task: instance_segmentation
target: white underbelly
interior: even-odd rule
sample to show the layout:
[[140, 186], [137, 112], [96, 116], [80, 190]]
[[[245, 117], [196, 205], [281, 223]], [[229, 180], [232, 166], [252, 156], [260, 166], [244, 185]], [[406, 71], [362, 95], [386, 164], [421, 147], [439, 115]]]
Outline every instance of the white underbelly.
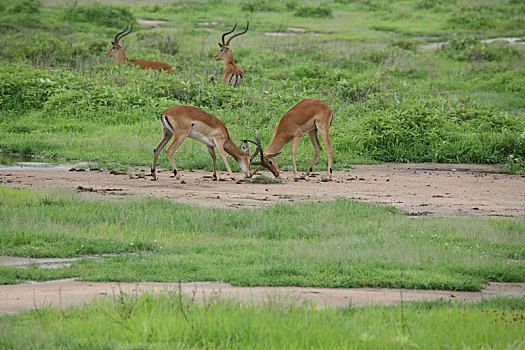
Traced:
[[192, 129], [189, 134], [188, 136], [193, 139], [205, 144], [206, 145], [212, 147], [216, 147], [216, 143], [214, 139], [215, 138], [208, 137], [201, 133]]

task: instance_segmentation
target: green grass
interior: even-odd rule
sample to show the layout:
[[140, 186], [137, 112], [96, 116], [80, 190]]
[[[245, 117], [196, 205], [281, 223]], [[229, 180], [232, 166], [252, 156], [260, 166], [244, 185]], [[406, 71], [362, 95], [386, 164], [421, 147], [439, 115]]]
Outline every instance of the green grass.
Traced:
[[[308, 2], [268, 0], [255, 5], [244, 1], [196, 1], [189, 3], [159, 1], [146, 5], [136, 2], [116, 6], [112, 1], [82, 2], [70, 7], [59, 1], [43, 1], [40, 7], [29, 1], [21, 1], [20, 7], [5, 1], [0, 2], [0, 19], [4, 20], [0, 37], [0, 151], [127, 165], [150, 165], [153, 149], [160, 139], [159, 115], [165, 109], [180, 103], [197, 106], [219, 117], [229, 128], [232, 138], [237, 142], [258, 130], [264, 144], [268, 144], [276, 123], [288, 108], [304, 98], [320, 98], [336, 112], [330, 135], [335, 149], [334, 169], [344, 169], [354, 163], [391, 162], [429, 162], [509, 163], [508, 171], [522, 173], [525, 160], [525, 106], [523, 98], [523, 48], [499, 43], [481, 44], [478, 39], [506, 35], [525, 36], [519, 17], [525, 10], [521, 3], [510, 1], [500, 4], [481, 1], [350, 1]], [[167, 61], [175, 66], [177, 72], [172, 76], [116, 66], [114, 60], [102, 57], [115, 33], [138, 18], [166, 20], [157, 30], [136, 24], [134, 33], [122, 40], [129, 57]], [[247, 73], [245, 87], [234, 90], [217, 83], [223, 64], [212, 60], [220, 35], [236, 21], [250, 20], [250, 31], [233, 42], [236, 61]], [[181, 168], [212, 168], [205, 146], [185, 142], [175, 156]], [[306, 137], [298, 148], [297, 161], [300, 168], [308, 166], [313, 150]], [[305, 27], [306, 34], [281, 38], [267, 36], [264, 32], [280, 30], [287, 31], [287, 27]], [[421, 50], [417, 47], [424, 42], [451, 39], [450, 44], [437, 51]], [[280, 163], [285, 170], [290, 167], [289, 145], [284, 148]], [[333, 15], [325, 17], [316, 17], [320, 5]], [[160, 166], [169, 167], [166, 157], [160, 157]], [[326, 154], [322, 151], [319, 164], [326, 163]], [[210, 22], [205, 29], [200, 22]]]
[[422, 348], [426, 349], [463, 348], [519, 349], [525, 346], [523, 334], [525, 298], [492, 299], [474, 304], [465, 304], [450, 302], [423, 302], [388, 307], [317, 309], [312, 304], [294, 305], [279, 304], [271, 301], [266, 305], [218, 300], [202, 305], [180, 298], [176, 290], [155, 296], [147, 294], [139, 297], [109, 298], [91, 303], [81, 308], [71, 308], [60, 310], [53, 308], [43, 308], [13, 316], [0, 316], [0, 348], [161, 348], [188, 349], [199, 348], [234, 349], [304, 349], [308, 348], [325, 349], [395, 349]]
[[16, 283], [26, 280], [41, 280], [71, 277], [100, 281], [223, 281], [236, 285], [250, 286], [261, 285], [289, 286], [348, 287], [370, 286], [464, 290], [480, 290], [485, 281], [509, 281], [524, 282], [525, 252], [523, 241], [525, 226], [523, 220], [408, 218], [393, 208], [376, 206], [341, 199], [330, 203], [310, 203], [294, 205], [278, 205], [258, 210], [230, 210], [194, 207], [158, 199], [147, 198], [116, 201], [102, 200], [84, 200], [69, 192], [37, 192], [0, 187], [0, 254], [33, 257], [68, 257], [107, 253], [138, 253], [137, 255], [123, 254], [100, 261], [82, 259], [58, 270], [46, 270], [33, 266], [29, 268], [0, 267], [0, 283]]

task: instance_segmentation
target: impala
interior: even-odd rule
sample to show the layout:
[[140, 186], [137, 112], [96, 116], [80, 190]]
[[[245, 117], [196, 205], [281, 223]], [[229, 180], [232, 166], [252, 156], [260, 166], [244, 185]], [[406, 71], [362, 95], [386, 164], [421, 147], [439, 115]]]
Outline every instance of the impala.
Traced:
[[232, 33], [236, 28], [237, 22], [231, 31], [227, 32], [222, 35], [222, 44], [218, 43], [220, 48], [219, 52], [214, 55], [214, 60], [224, 60], [224, 70], [222, 74], [222, 79], [223, 83], [227, 84], [234, 88], [238, 87], [244, 80], [245, 75], [243, 70], [239, 66], [234, 63], [233, 54], [232, 50], [229, 44], [232, 39], [236, 37], [246, 33], [249, 27], [249, 21], [247, 21], [247, 27], [243, 32], [235, 33], [225, 42], [225, 36]]
[[251, 177], [249, 161], [248, 157], [231, 139], [225, 125], [218, 119], [212, 115], [196, 107], [182, 105], [178, 105], [163, 112], [161, 116], [161, 122], [163, 137], [159, 144], [154, 150], [153, 164], [151, 170], [152, 179], [156, 181], [156, 164], [159, 154], [173, 136], [173, 141], [166, 151], [169, 160], [175, 176], [184, 183], [174, 161], [174, 153], [186, 138], [190, 138], [198, 141], [206, 145], [209, 153], [213, 161], [213, 179], [217, 180], [216, 167], [216, 162], [215, 147], [217, 149], [224, 162], [229, 173], [232, 173], [226, 157], [225, 152], [231, 155], [238, 163], [246, 177]]
[[273, 137], [263, 153], [259, 137], [256, 134], [257, 144], [257, 150], [254, 154], [260, 153], [260, 161], [250, 163], [258, 166], [252, 173], [253, 176], [262, 166], [271, 171], [275, 177], [279, 176], [276, 159], [275, 158], [284, 145], [292, 142], [291, 151], [294, 179], [298, 181], [295, 158], [295, 153], [298, 145], [303, 134], [308, 133], [310, 139], [314, 148], [314, 153], [313, 158], [304, 176], [309, 176], [316, 161], [322, 149], [316, 133], [319, 132], [327, 150], [328, 156], [328, 164], [327, 175], [330, 180], [332, 173], [332, 166], [333, 148], [329, 139], [329, 130], [333, 117], [333, 112], [324, 102], [314, 99], [307, 99], [297, 103], [284, 114], [274, 129]]
[[127, 58], [123, 46], [119, 42], [123, 37], [130, 34], [133, 29], [133, 24], [127, 33], [128, 26], [126, 26], [125, 30], [117, 34], [114, 39], [111, 43], [112, 44], [111, 48], [107, 51], [106, 56], [114, 56], [118, 64], [122, 65], [126, 65], [130, 63], [135, 66], [139, 66], [140, 69], [153, 69], [159, 71], [171, 71], [173, 67], [169, 64], [163, 62], [142, 60], [140, 59], [131, 59]]

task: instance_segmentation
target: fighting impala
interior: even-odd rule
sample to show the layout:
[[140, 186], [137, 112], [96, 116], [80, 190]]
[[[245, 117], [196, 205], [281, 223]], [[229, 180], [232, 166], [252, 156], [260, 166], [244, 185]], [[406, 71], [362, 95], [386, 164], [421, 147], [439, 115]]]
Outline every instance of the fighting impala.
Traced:
[[220, 48], [219, 52], [214, 55], [215, 60], [224, 60], [224, 70], [222, 74], [222, 79], [223, 83], [227, 84], [234, 88], [238, 87], [242, 83], [244, 83], [244, 79], [245, 75], [243, 70], [239, 66], [234, 63], [233, 53], [231, 48], [229, 44], [232, 39], [236, 37], [246, 33], [249, 27], [249, 21], [247, 21], [247, 25], [245, 31], [233, 34], [225, 43], [225, 36], [234, 32], [237, 26], [237, 22], [231, 31], [225, 32], [222, 36], [222, 44], [218, 43]]
[[209, 153], [213, 161], [213, 178], [217, 180], [216, 167], [216, 162], [215, 147], [217, 149], [226, 166], [227, 170], [231, 175], [232, 171], [227, 160], [225, 152], [231, 155], [238, 163], [246, 177], [251, 177], [249, 161], [248, 157], [231, 139], [225, 125], [218, 119], [212, 115], [196, 107], [182, 105], [178, 105], [163, 112], [161, 116], [161, 122], [163, 137], [159, 144], [154, 150], [153, 164], [151, 170], [152, 179], [156, 181], [156, 164], [159, 154], [173, 136], [173, 141], [166, 151], [169, 160], [175, 176], [184, 183], [174, 161], [174, 153], [186, 138], [190, 138], [198, 141], [206, 145]]
[[153, 69], [159, 71], [171, 71], [173, 67], [172, 65], [163, 62], [142, 60], [140, 59], [128, 59], [122, 46], [119, 42], [123, 37], [129, 35], [133, 30], [133, 26], [133, 24], [128, 32], [128, 26], [127, 25], [124, 31], [117, 33], [114, 39], [111, 43], [110, 49], [106, 52], [106, 56], [114, 56], [116, 60], [117, 64], [123, 65], [132, 64], [135, 66], [139, 66], [140, 69]]
[[251, 162], [251, 165], [259, 165], [252, 173], [253, 176], [262, 166], [271, 171], [275, 177], [279, 177], [279, 173], [275, 157], [279, 154], [282, 147], [288, 143], [292, 142], [291, 151], [294, 179], [298, 179], [297, 174], [295, 158], [296, 149], [303, 134], [308, 133], [310, 139], [314, 148], [314, 153], [313, 158], [304, 176], [309, 176], [316, 161], [322, 149], [316, 133], [319, 132], [327, 150], [328, 156], [328, 163], [327, 176], [330, 180], [332, 173], [332, 166], [333, 148], [329, 139], [329, 130], [333, 117], [333, 112], [324, 102], [314, 99], [307, 99], [297, 103], [284, 114], [274, 129], [273, 137], [263, 153], [259, 137], [256, 135], [257, 143], [257, 149], [254, 154], [260, 153], [260, 161]]

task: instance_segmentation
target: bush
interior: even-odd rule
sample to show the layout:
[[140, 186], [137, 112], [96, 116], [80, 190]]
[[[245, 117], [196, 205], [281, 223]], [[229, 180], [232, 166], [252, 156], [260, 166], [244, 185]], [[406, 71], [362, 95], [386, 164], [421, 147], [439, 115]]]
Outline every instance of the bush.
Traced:
[[112, 5], [102, 5], [97, 3], [89, 6], [71, 6], [66, 8], [64, 12], [63, 19], [71, 23], [77, 22], [97, 24], [108, 27], [123, 28], [129, 24], [135, 23], [135, 19], [131, 11], [126, 8]]
[[492, 61], [506, 59], [513, 56], [515, 57], [519, 57], [521, 53], [517, 48], [505, 43], [494, 43], [490, 44], [482, 43], [477, 39], [471, 36], [458, 36], [456, 35], [451, 38], [447, 44], [443, 45], [441, 52], [446, 55], [446, 56], [458, 61], [474, 61], [483, 60]]
[[379, 161], [410, 162], [457, 162], [490, 163], [504, 162], [509, 154], [525, 157], [525, 139], [518, 134], [524, 125], [517, 117], [511, 117], [488, 106], [483, 106], [470, 102], [446, 100], [425, 95], [416, 96], [410, 96], [405, 100], [398, 103], [391, 103], [384, 109], [377, 108], [375, 99], [367, 100], [366, 104], [371, 107], [369, 112], [361, 115], [361, 123], [355, 133], [356, 142], [364, 153]]
[[294, 14], [295, 16], [302, 17], [327, 18], [332, 18], [332, 10], [325, 5], [310, 5], [306, 4], [298, 7], [297, 8]]
[[39, 16], [41, 9], [41, 5], [38, 1], [32, 0], [21, 0], [12, 2], [6, 1], [0, 3], [0, 11], [3, 15], [0, 19], [0, 23], [5, 26], [12, 27], [29, 26], [36, 27], [40, 26], [41, 22]]

